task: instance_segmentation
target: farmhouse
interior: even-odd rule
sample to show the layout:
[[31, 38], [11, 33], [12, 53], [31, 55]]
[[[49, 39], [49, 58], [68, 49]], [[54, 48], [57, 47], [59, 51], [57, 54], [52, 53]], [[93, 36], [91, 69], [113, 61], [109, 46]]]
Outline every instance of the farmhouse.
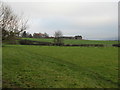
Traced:
[[40, 38], [44, 36], [44, 34], [40, 33], [34, 33], [33, 36], [35, 38]]
[[42, 34], [44, 33], [34, 33], [33, 36], [35, 38], [48, 38], [50, 36], [46, 33]]
[[78, 36], [80, 35], [76, 36], [75, 35], [75, 39], [77, 39], [82, 40], [82, 36]]

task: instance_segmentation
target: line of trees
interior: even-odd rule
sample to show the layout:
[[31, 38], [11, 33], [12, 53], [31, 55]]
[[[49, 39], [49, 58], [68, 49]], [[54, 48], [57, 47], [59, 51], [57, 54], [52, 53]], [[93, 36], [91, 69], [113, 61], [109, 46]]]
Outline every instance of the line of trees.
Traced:
[[0, 29], [2, 32], [2, 39], [3, 43], [5, 41], [10, 41], [10, 43], [15, 43], [15, 42], [17, 38], [18, 36], [19, 38], [20, 33], [27, 29], [28, 25], [27, 27], [27, 21], [29, 20], [26, 20], [21, 17], [20, 17], [14, 13], [10, 6], [9, 7], [6, 3], [0, 2]]
[[21, 33], [21, 37], [26, 38], [33, 38], [32, 34], [27, 33], [29, 32], [24, 31]]
[[25, 31], [23, 31], [20, 36], [20, 37], [25, 38], [49, 38], [49, 34], [46, 33], [46, 32], [42, 34], [43, 33], [34, 33], [33, 35]]

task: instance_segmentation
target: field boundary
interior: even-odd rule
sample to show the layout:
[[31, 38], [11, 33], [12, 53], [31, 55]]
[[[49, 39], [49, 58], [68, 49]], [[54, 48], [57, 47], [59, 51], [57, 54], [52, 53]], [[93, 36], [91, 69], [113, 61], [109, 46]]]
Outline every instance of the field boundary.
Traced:
[[110, 46], [116, 47], [120, 47], [120, 44], [104, 45], [106, 44], [60, 44], [58, 45], [54, 43], [50, 42], [43, 42], [39, 41], [27, 40], [21, 40], [18, 42], [22, 45], [38, 45], [42, 46], [40, 45], [45, 46], [74, 46], [87, 47], [112, 47]]

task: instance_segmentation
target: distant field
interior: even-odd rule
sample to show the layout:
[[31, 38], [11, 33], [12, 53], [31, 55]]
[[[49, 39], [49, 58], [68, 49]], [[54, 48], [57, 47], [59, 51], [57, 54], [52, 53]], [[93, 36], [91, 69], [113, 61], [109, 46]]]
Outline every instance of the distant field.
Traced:
[[[67, 44], [103, 44], [107, 45], [116, 44], [119, 42], [117, 41], [106, 41], [92, 40], [82, 40], [68, 39], [64, 39], [64, 43]], [[36, 38], [21, 38], [24, 39], [38, 41], [49, 42], [53, 42], [55, 40], [51, 39], [39, 38], [38, 39]]]
[[118, 48], [116, 47], [72, 47], [46, 46], [38, 46], [18, 45], [7, 45], [3, 47], [3, 88], [6, 87], [10, 88], [11, 87], [18, 88], [22, 87], [23, 88], [115, 88], [117, 87], [118, 73]]

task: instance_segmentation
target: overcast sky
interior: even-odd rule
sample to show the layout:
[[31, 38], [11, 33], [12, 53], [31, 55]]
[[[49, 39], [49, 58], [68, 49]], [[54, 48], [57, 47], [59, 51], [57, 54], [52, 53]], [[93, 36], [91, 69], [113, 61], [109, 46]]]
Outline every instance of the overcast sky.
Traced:
[[117, 0], [103, 0], [96, 0], [96, 2], [94, 2], [95, 0], [86, 0], [68, 0], [48, 0], [39, 0], [39, 3], [38, 0], [2, 0], [7, 2], [7, 4], [11, 6], [15, 13], [19, 15], [23, 14], [24, 18], [28, 18], [29, 22], [28, 21], [29, 27], [28, 32], [32, 33], [37, 32], [35, 33], [39, 32], [43, 33], [46, 32], [50, 35], [53, 35], [54, 32], [58, 30], [61, 30], [65, 36], [69, 36], [82, 35], [84, 39], [117, 39], [118, 35], [118, 4]]

